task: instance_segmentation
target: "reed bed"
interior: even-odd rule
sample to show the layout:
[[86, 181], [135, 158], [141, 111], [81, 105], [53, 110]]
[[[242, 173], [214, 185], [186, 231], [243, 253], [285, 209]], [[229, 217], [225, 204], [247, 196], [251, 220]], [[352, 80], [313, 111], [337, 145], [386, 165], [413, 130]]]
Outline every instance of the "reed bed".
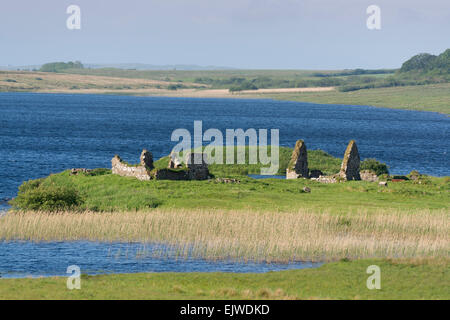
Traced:
[[[360, 208], [356, 213], [340, 215], [303, 210], [287, 213], [276, 213], [244, 211], [198, 210], [154, 210], [147, 212], [97, 213], [89, 212], [79, 213], [67, 212], [52, 214], [41, 212], [11, 212], [0, 218], [0, 240], [7, 241], [21, 240], [38, 241], [70, 241], [83, 240], [113, 242], [135, 242], [164, 244], [172, 253], [175, 249], [177, 256], [186, 258], [223, 259], [246, 261], [288, 262], [293, 261], [330, 261], [346, 258], [448, 258], [450, 250], [450, 212], [446, 210], [433, 211], [421, 210], [410, 212], [391, 210], [368, 211]], [[165, 250], [151, 253], [160, 256], [166, 254]]]

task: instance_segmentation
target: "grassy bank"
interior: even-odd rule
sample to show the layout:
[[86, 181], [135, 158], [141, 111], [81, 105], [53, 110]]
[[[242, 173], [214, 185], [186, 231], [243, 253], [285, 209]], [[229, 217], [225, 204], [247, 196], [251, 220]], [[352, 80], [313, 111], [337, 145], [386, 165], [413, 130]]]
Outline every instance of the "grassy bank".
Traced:
[[[449, 299], [450, 273], [445, 261], [436, 262], [426, 261], [419, 262], [415, 261], [394, 262], [387, 260], [362, 260], [349, 262], [340, 262], [323, 265], [319, 268], [261, 274], [197, 273], [126, 274], [94, 276], [81, 276], [81, 290], [67, 290], [66, 285], [66, 278], [19, 279], [0, 280], [0, 299]], [[366, 271], [369, 265], [378, 265], [381, 270], [381, 290], [368, 290], [366, 286], [368, 275]], [[178, 310], [174, 310], [174, 316]]]
[[306, 102], [330, 104], [357, 105], [363, 105], [411, 110], [439, 112], [445, 114], [450, 114], [450, 83], [425, 85], [384, 88], [366, 89], [349, 92], [332, 91], [326, 92], [285, 93], [275, 94], [262, 94], [258, 95], [252, 94], [242, 94], [241, 97], [248, 96], [259, 98], [270, 98], [278, 100], [284, 100]]
[[[64, 241], [71, 240], [115, 241], [153, 243], [164, 243], [175, 250], [180, 257], [198, 257], [212, 260], [223, 259], [287, 262], [292, 261], [333, 261], [344, 258], [389, 258], [448, 257], [448, 250], [450, 246], [450, 234], [449, 211], [412, 210], [405, 212], [390, 209], [367, 213], [363, 208], [352, 213], [336, 215], [312, 210], [297, 210], [287, 213], [244, 211], [202, 210], [155, 210], [147, 212], [97, 213], [85, 212], [81, 214], [71, 212], [52, 214], [35, 212], [11, 213], [2, 218], [0, 226], [0, 240]], [[167, 255], [166, 251], [155, 253], [159, 257]]]
[[[179, 209], [211, 209], [289, 212], [298, 208], [311, 209], [318, 212], [347, 213], [363, 207], [367, 210], [388, 209], [407, 211], [413, 209], [450, 209], [448, 199], [450, 187], [449, 178], [428, 178], [422, 181], [389, 182], [387, 187], [380, 186], [376, 183], [357, 181], [344, 183], [326, 184], [304, 179], [292, 180], [267, 179], [258, 180], [242, 176], [235, 176], [241, 183], [221, 183], [214, 179], [205, 181], [168, 181], [162, 180], [140, 181], [134, 178], [121, 177], [106, 171], [104, 175], [92, 176], [70, 176], [68, 171], [52, 175], [47, 178], [29, 183], [22, 187], [24, 196], [19, 195], [18, 200], [22, 201], [22, 207], [38, 210], [45, 210], [50, 207], [55, 207], [53, 201], [62, 201], [75, 205], [74, 209], [80, 211], [124, 211], [147, 210], [152, 208]], [[302, 190], [306, 185], [312, 190], [307, 194]], [[75, 192], [79, 197], [74, 198]]]
[[[144, 92], [149, 92], [168, 91], [169, 86], [179, 86], [179, 82], [175, 82], [160, 80], [132, 78], [108, 76], [86, 75], [46, 72], [8, 71], [0, 71], [0, 92], [48, 92], [85, 93], [104, 93], [113, 91], [128, 92], [131, 90], [140, 90]], [[183, 84], [183, 88], [195, 88], [206, 87], [203, 85], [195, 84], [187, 82]]]

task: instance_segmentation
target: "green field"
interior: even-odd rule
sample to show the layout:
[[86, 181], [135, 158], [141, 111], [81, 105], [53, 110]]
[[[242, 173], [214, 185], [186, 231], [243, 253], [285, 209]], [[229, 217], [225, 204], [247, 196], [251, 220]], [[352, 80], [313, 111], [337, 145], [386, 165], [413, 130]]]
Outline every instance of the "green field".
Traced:
[[[335, 71], [294, 70], [207, 70], [203, 71], [189, 70], [128, 70], [112, 68], [106, 68], [102, 69], [69, 69], [64, 71], [64, 73], [112, 77], [143, 79], [180, 82], [195, 82], [196, 79], [203, 78], [208, 78], [214, 80], [222, 80], [234, 78], [241, 78], [250, 79], [262, 77], [268, 77], [277, 80], [287, 80], [312, 79], [317, 78], [313, 75], [317, 72], [332, 73]], [[214, 88], [227, 88], [227, 85], [215, 85]]]
[[236, 70], [214, 71], [148, 71], [105, 69], [68, 69], [64, 72], [88, 75], [99, 75], [103, 76], [148, 79], [201, 84], [208, 88], [226, 88], [233, 92], [253, 91], [257, 89], [280, 88], [335, 87], [335, 91], [294, 93], [258, 94], [252, 96], [297, 101], [336, 104], [367, 105], [373, 106], [439, 112], [446, 114], [450, 114], [450, 48], [438, 55], [422, 54], [416, 55], [405, 61], [399, 69], [364, 70], [364, 69], [324, 71], [288, 70]]
[[268, 94], [248, 94], [248, 96], [260, 98], [269, 98], [279, 100], [299, 101], [304, 102], [331, 104], [354, 105], [361, 105], [411, 110], [439, 112], [445, 114], [450, 114], [450, 82], [444, 84], [424, 85], [384, 88], [366, 89], [349, 92], [332, 91], [328, 92], [316, 92]]
[[[66, 286], [67, 278], [15, 279], [0, 279], [0, 299], [178, 299], [334, 299], [441, 299], [446, 300], [450, 298], [450, 271], [445, 261], [435, 262], [426, 261], [418, 262], [378, 260], [360, 260], [326, 264], [319, 268], [258, 274], [202, 273], [171, 273], [123, 274], [92, 276], [81, 276], [81, 290], [68, 290]], [[365, 284], [370, 275], [365, 272], [370, 265], [378, 265], [381, 271], [381, 289], [369, 290]]]

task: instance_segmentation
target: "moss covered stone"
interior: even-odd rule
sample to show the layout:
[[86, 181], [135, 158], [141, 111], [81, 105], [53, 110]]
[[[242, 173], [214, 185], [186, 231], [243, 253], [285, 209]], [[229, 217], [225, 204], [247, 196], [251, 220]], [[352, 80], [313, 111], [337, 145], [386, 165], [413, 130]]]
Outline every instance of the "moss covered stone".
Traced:
[[308, 178], [309, 174], [307, 154], [307, 150], [305, 142], [302, 140], [298, 140], [294, 148], [291, 159], [288, 166], [286, 173], [286, 179], [294, 179], [302, 177], [304, 178]]
[[345, 152], [341, 167], [339, 176], [346, 180], [361, 180], [360, 173], [360, 158], [357, 146], [355, 140], [351, 140], [349, 143]]

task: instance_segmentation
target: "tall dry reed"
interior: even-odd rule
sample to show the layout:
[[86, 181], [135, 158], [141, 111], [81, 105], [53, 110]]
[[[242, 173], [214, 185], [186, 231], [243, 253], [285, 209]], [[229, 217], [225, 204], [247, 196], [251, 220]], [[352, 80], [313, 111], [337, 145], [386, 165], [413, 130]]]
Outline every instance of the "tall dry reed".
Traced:
[[176, 249], [181, 257], [197, 257], [209, 259], [226, 259], [286, 262], [296, 260], [329, 261], [344, 258], [409, 258], [448, 257], [450, 249], [450, 216], [448, 210], [435, 211], [419, 210], [408, 213], [392, 210], [380, 210], [372, 213], [362, 209], [358, 212], [346, 215], [337, 215], [301, 210], [289, 213], [262, 213], [250, 211], [174, 210], [156, 210], [148, 212], [110, 213], [70, 213], [49, 214], [40, 212], [10, 213], [0, 219], [0, 240], [62, 241], [67, 240], [86, 240], [120, 242], [162, 243]]

